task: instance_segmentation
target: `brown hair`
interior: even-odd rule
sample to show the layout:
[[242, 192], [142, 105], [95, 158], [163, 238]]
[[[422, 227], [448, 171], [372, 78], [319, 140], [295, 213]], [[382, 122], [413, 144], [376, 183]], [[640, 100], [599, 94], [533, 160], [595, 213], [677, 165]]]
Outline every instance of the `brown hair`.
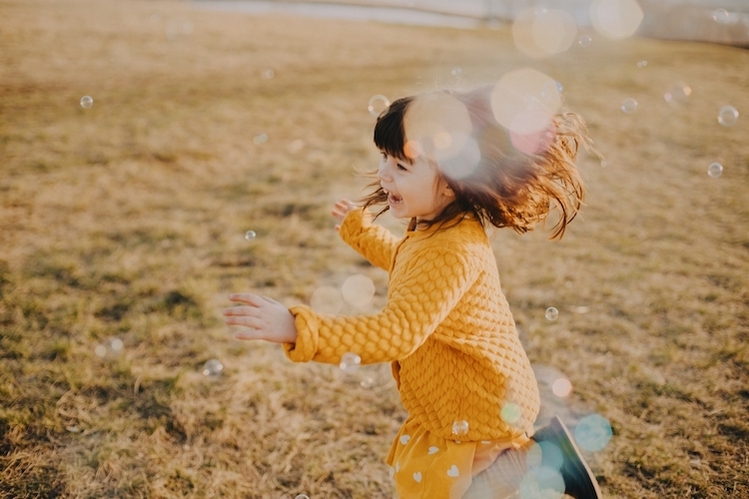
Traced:
[[[509, 227], [522, 234], [534, 229], [537, 224], [544, 221], [553, 209], [559, 209], [559, 218], [553, 227], [551, 238], [562, 237], [567, 226], [575, 217], [581, 206], [584, 196], [584, 186], [574, 162], [580, 145], [589, 146], [589, 141], [584, 123], [577, 114], [566, 112], [557, 114], [553, 119], [547, 135], [548, 143], [538, 153], [524, 153], [514, 146], [510, 132], [496, 121], [491, 111], [488, 88], [481, 88], [467, 93], [448, 93], [466, 106], [473, 129], [471, 134], [480, 152], [477, 165], [467, 176], [456, 177], [442, 170], [442, 176], [455, 193], [456, 199], [433, 220], [422, 222], [427, 226], [445, 222], [463, 213], [473, 213], [485, 227], [487, 223], [499, 228]], [[413, 96], [396, 100], [378, 117], [374, 132], [374, 142], [379, 149], [396, 158], [411, 162], [405, 151], [407, 137], [404, 124], [406, 112], [417, 97]], [[386, 204], [376, 217], [388, 210], [386, 193], [377, 180], [368, 185], [374, 190], [361, 200], [365, 207]]]

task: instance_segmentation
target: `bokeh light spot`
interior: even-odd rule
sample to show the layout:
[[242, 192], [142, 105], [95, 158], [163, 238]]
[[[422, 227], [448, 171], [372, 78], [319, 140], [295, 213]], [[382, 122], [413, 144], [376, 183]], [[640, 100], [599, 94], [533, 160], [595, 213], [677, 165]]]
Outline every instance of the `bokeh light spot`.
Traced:
[[565, 485], [564, 480], [559, 471], [549, 467], [541, 466], [542, 467], [530, 469], [523, 478], [519, 488], [520, 498], [525, 499], [558, 499], [562, 498], [565, 490]]
[[253, 143], [255, 144], [259, 144], [266, 143], [268, 140], [268, 135], [265, 133], [261, 133], [256, 135], [253, 137]]
[[341, 288], [343, 299], [348, 303], [356, 307], [363, 307], [369, 304], [374, 296], [375, 292], [375, 286], [372, 279], [362, 274], [356, 274], [346, 279]]
[[610, 39], [617, 40], [627, 38], [635, 34], [643, 19], [644, 15], [642, 9], [636, 0], [594, 0], [590, 7], [590, 16], [593, 26], [598, 33]]
[[495, 86], [491, 95], [491, 102], [492, 110], [496, 120], [503, 126], [512, 132], [525, 135], [542, 132], [550, 128], [554, 117], [561, 107], [562, 103], [561, 95], [554, 80], [548, 76], [532, 68], [523, 68], [506, 73]]
[[275, 73], [273, 69], [266, 69], [261, 72], [261, 78], [265, 80], [269, 80], [274, 78], [275, 77]]
[[572, 384], [568, 379], [564, 378], [557, 378], [552, 384], [552, 392], [558, 397], [567, 397], [571, 393], [572, 389]]
[[599, 414], [592, 414], [582, 418], [575, 428], [574, 433], [575, 442], [583, 449], [592, 452], [596, 452], [605, 448], [608, 444], [613, 433], [609, 421], [604, 417]]
[[546, 441], [542, 441], [533, 444], [529, 449], [526, 455], [526, 463], [530, 469], [538, 469], [542, 467], [547, 467], [554, 470], [560, 470], [564, 461], [564, 457], [559, 447], [552, 443]]
[[517, 423], [521, 416], [521, 412], [520, 408], [517, 404], [513, 403], [506, 403], [502, 408], [500, 412], [500, 416], [505, 423], [513, 424]]
[[310, 300], [310, 305], [316, 312], [326, 314], [337, 314], [341, 309], [343, 305], [343, 299], [340, 290], [337, 288], [329, 286], [321, 286], [314, 291]]
[[537, 59], [545, 58], [568, 50], [574, 41], [577, 32], [577, 28], [573, 17], [568, 13], [562, 10], [543, 8], [527, 8], [518, 14], [513, 23], [512, 30], [514, 42], [517, 48], [527, 56]]
[[684, 83], [676, 83], [669, 88], [664, 95], [664, 99], [670, 104], [675, 106], [682, 105], [688, 103], [689, 98], [692, 92], [691, 88]]

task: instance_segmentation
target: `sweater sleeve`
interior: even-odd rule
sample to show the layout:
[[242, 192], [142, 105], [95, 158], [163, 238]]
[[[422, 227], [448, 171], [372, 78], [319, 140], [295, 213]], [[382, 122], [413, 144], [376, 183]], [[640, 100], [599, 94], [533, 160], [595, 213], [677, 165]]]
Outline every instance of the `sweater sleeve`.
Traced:
[[284, 344], [285, 353], [293, 362], [304, 362], [312, 360], [325, 363], [339, 363], [344, 353], [351, 352], [359, 355], [363, 364], [393, 361], [407, 357], [423, 344], [456, 305], [478, 276], [478, 270], [470, 266], [466, 258], [456, 251], [443, 248], [430, 248], [419, 254], [396, 282], [392, 282], [386, 307], [378, 314], [357, 316], [335, 316], [315, 314], [308, 306], [297, 306], [290, 309], [295, 318], [298, 337], [296, 342]]
[[380, 225], [372, 224], [370, 215], [362, 209], [357, 209], [349, 212], [343, 220], [339, 233], [342, 239], [372, 264], [385, 270], [389, 270], [393, 253], [399, 241], [395, 235]]

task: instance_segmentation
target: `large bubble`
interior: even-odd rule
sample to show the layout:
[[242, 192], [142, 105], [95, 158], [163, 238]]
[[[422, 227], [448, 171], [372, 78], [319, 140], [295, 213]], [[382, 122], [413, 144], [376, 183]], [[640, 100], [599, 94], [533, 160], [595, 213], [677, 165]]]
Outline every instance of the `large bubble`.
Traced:
[[514, 20], [512, 30], [513, 36], [516, 47], [527, 56], [537, 59], [548, 57], [568, 50], [574, 42], [577, 32], [577, 28], [573, 17], [568, 13], [562, 10], [536, 7], [523, 10]]
[[610, 39], [617, 40], [631, 37], [638, 29], [643, 19], [644, 15], [642, 9], [636, 0], [594, 0], [590, 7], [590, 15], [593, 26], [598, 33]]
[[541, 134], [547, 134], [552, 127], [554, 118], [562, 105], [562, 99], [556, 81], [548, 76], [532, 68], [523, 68], [506, 73], [494, 87], [491, 96], [491, 106], [496, 120], [513, 134], [520, 136], [531, 136]]

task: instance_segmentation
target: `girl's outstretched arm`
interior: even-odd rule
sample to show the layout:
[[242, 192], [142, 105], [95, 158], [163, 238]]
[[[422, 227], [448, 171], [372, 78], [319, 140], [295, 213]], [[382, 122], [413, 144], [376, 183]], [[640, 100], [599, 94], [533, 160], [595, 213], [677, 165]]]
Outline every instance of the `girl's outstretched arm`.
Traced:
[[335, 204], [331, 214], [342, 223], [335, 225], [342, 239], [371, 263], [376, 266], [389, 271], [393, 253], [400, 239], [384, 227], [371, 223], [371, 216], [363, 209], [345, 198]]
[[230, 294], [229, 300], [243, 305], [228, 308], [223, 311], [225, 323], [231, 326], [242, 326], [246, 328], [235, 334], [236, 338], [246, 340], [260, 339], [276, 343], [288, 343], [297, 341], [297, 333], [294, 317], [285, 305], [269, 298], [249, 293]]

